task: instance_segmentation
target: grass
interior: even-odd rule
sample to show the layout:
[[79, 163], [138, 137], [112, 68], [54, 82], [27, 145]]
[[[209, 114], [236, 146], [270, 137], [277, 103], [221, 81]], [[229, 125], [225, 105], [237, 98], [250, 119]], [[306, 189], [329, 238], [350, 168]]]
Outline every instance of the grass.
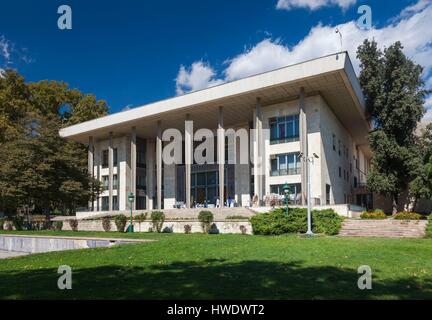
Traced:
[[[115, 247], [47, 253], [27, 256], [0, 261], [0, 299], [432, 299], [432, 239], [387, 239], [324, 237], [308, 239], [293, 235], [272, 237], [235, 235], [167, 234], [129, 234], [92, 232], [18, 232], [24, 234], [136, 238], [159, 240], [154, 242]], [[57, 290], [57, 268], [61, 265], [70, 265], [73, 271], [73, 289], [64, 291]], [[373, 289], [361, 291], [357, 286], [359, 275], [356, 271], [360, 265], [369, 265], [373, 272]]]

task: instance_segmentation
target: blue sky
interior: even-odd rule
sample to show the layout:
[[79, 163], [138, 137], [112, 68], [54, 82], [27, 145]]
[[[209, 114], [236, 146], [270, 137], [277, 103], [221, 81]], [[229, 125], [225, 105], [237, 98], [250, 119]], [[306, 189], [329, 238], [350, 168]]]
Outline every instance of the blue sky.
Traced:
[[[432, 21], [432, 0], [367, 1], [345, 0], [276, 0], [256, 1], [246, 0], [226, 1], [198, 0], [168, 1], [114, 1], [30, 1], [16, 0], [2, 2], [2, 16], [0, 20], [0, 68], [13, 67], [31, 81], [46, 79], [64, 80], [72, 86], [106, 100], [114, 112], [242, 77], [340, 50], [340, 44], [334, 30], [337, 26], [343, 34], [343, 49], [348, 50], [353, 60], [355, 48], [365, 37], [375, 37], [383, 46], [399, 39], [406, 45], [406, 51], [412, 58], [426, 67], [425, 78], [432, 88], [432, 32], [426, 21]], [[357, 29], [355, 22], [359, 16], [356, 9], [365, 3], [372, 8], [373, 29], [364, 31]], [[58, 30], [57, 25], [57, 7], [67, 3], [72, 9], [72, 30]], [[432, 106], [430, 98], [427, 106]], [[431, 112], [426, 116], [432, 118]]]

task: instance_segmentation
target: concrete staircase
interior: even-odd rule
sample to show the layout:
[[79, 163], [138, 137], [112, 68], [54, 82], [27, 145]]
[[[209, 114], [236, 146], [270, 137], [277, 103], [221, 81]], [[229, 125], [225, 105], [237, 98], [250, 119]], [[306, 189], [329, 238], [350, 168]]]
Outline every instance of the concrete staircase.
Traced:
[[343, 223], [342, 228], [339, 234], [340, 236], [351, 237], [377, 237], [400, 238], [420, 238], [425, 236], [425, 232], [428, 221], [424, 220], [417, 221], [413, 220], [409, 221], [389, 219], [381, 220], [368, 220], [346, 219]]

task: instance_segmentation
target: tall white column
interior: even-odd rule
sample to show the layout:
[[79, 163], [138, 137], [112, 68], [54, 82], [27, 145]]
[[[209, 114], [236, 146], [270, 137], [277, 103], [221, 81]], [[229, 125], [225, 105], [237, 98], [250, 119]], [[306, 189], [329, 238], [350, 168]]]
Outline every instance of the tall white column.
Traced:
[[225, 201], [224, 193], [225, 181], [224, 173], [225, 163], [225, 139], [224, 124], [223, 107], [219, 107], [218, 121], [217, 142], [218, 159], [219, 175], [219, 193], [220, 207], [223, 208]]
[[109, 212], [113, 211], [113, 134], [111, 131], [109, 134], [109, 142], [108, 155], [109, 175]]
[[154, 139], [147, 139], [146, 142], [146, 210], [153, 210], [154, 208], [153, 200], [154, 192], [154, 179], [155, 157], [155, 143]]
[[[305, 103], [305, 95], [304, 88], [301, 86], [299, 96], [299, 107], [300, 111], [299, 120], [300, 142], [300, 151], [306, 159], [308, 156], [308, 152], [307, 129], [307, 121]], [[302, 160], [301, 165], [301, 197], [302, 205], [306, 205], [307, 193], [307, 173], [308, 167], [306, 162]]]
[[157, 121], [157, 128], [156, 149], [156, 163], [157, 171], [156, 169], [157, 193], [157, 207], [159, 210], [162, 209], [162, 134], [161, 121]]
[[[91, 136], [89, 137], [88, 152], [88, 173], [90, 177], [94, 178], [94, 144], [93, 137]], [[93, 195], [89, 204], [89, 208], [92, 212], [93, 211], [95, 210], [94, 201]]]
[[136, 201], [137, 197], [136, 192], [136, 168], [137, 164], [136, 143], [136, 128], [134, 125], [131, 130], [131, 162], [130, 160], [131, 168], [131, 183], [130, 190], [134, 195], [135, 198], [133, 203], [132, 204], [132, 209], [136, 211]]
[[263, 198], [262, 190], [263, 188], [262, 178], [264, 173], [263, 170], [263, 148], [262, 125], [261, 103], [261, 99], [258, 97], [256, 101], [256, 106], [254, 114], [254, 127], [255, 131], [254, 152], [254, 192], [256, 196], [257, 194], [258, 200], [258, 205], [261, 205]]
[[193, 126], [190, 122], [190, 115], [188, 114], [186, 115], [185, 136], [185, 187], [186, 207], [191, 209], [191, 169], [192, 159], [193, 131]]

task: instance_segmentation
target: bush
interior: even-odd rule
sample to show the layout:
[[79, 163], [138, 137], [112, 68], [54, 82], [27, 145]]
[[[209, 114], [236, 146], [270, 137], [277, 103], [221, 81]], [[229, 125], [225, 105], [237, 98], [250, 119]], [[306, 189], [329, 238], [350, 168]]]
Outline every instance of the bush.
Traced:
[[15, 230], [19, 231], [23, 230], [24, 224], [24, 217], [20, 216], [14, 216], [12, 219], [12, 223]]
[[4, 219], [0, 219], [0, 230], [4, 230]]
[[394, 214], [394, 219], [399, 220], [419, 220], [423, 219], [423, 216], [417, 213], [411, 212], [400, 212], [395, 215]]
[[361, 214], [360, 218], [363, 219], [386, 219], [387, 217], [385, 213], [384, 212], [375, 210], [374, 212], [368, 212], [366, 211]]
[[54, 230], [59, 231], [61, 231], [63, 227], [63, 221], [54, 221], [53, 225], [54, 229]]
[[115, 224], [118, 232], [124, 233], [125, 231], [126, 226], [127, 222], [127, 217], [124, 215], [117, 215], [115, 218]]
[[240, 226], [240, 230], [242, 234], [242, 235], [246, 235], [247, 233], [247, 228], [243, 225]]
[[6, 219], [4, 221], [4, 230], [11, 231], [13, 230], [12, 222], [10, 220]]
[[73, 232], [74, 231], [78, 231], [78, 220], [74, 219], [70, 219], [72, 220], [68, 220], [69, 225]]
[[165, 215], [163, 212], [159, 211], [154, 211], [151, 213], [151, 217], [153, 228], [152, 230], [157, 232], [160, 233], [162, 229], [163, 224], [165, 220]]
[[104, 231], [107, 232], [111, 231], [111, 218], [109, 217], [103, 217], [102, 220], [102, 226]]
[[204, 233], [209, 233], [211, 226], [211, 225], [214, 220], [214, 216], [212, 212], [208, 211], [201, 211], [198, 216], [198, 220], [201, 222], [201, 226], [203, 230]]
[[432, 238], [432, 212], [428, 217], [428, 224], [426, 230], [426, 237], [428, 238]]
[[[258, 214], [251, 218], [251, 221], [254, 234], [261, 235], [279, 235], [289, 233], [305, 233], [307, 230], [307, 210], [302, 208], [292, 208], [286, 216], [284, 208], [279, 208], [267, 213]], [[343, 219], [335, 212], [331, 209], [319, 211], [315, 210], [312, 213], [312, 224], [314, 232], [330, 235], [335, 235], [339, 233]]]
[[184, 225], [184, 228], [185, 234], [190, 234], [192, 230], [192, 226], [188, 224]]

